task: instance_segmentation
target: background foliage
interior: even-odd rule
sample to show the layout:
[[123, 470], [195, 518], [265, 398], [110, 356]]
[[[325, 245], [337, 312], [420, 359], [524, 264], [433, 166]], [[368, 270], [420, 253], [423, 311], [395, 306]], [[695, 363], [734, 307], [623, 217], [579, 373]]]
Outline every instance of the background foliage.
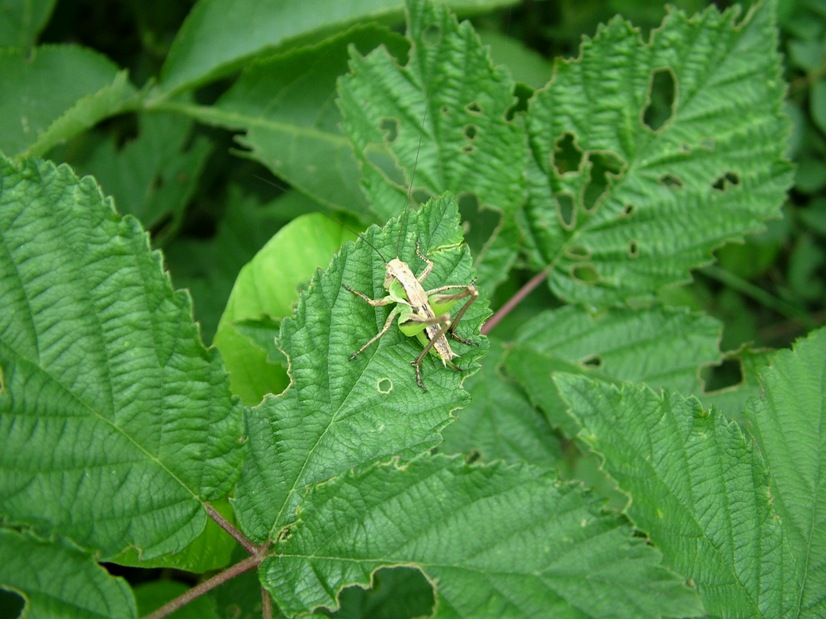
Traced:
[[[221, 586], [180, 612], [200, 616], [260, 616], [262, 584], [285, 616], [318, 611], [348, 616], [570, 616], [820, 616], [826, 607], [823, 413], [826, 201], [826, 11], [815, 1], [768, 2], [723, 13], [697, 0], [677, 1], [675, 9], [640, 1], [532, 2], [457, 0], [444, 6], [393, 1], [259, 0], [161, 3], [19, 0], [0, 13], [0, 241], [0, 537], [0, 610], [12, 616], [28, 602], [32, 616], [137, 617], [245, 556], [207, 514], [224, 513], [259, 568]], [[343, 284], [380, 297], [385, 258], [400, 256], [420, 271], [416, 242], [436, 264], [427, 286], [476, 282], [483, 294], [459, 329], [477, 345], [455, 344], [464, 373], [451, 372], [430, 356], [422, 367], [428, 393], [418, 390], [409, 363], [421, 347], [395, 329], [353, 362], [346, 358], [381, 327], [386, 315], [343, 290]], [[521, 300], [486, 337], [477, 334], [491, 312]], [[516, 291], [544, 271], [548, 280], [523, 299]], [[408, 192], [422, 207], [403, 212]]]

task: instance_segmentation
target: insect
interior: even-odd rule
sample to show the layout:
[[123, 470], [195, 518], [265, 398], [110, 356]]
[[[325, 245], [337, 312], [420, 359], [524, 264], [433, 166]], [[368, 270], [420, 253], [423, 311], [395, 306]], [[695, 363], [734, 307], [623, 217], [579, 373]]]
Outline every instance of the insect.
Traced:
[[[458, 356], [451, 348], [447, 339], [448, 335], [465, 344], [472, 345], [476, 343], [456, 335], [455, 329], [468, 309], [479, 296], [473, 281], [466, 285], [445, 285], [427, 291], [422, 285], [435, 264], [421, 252], [417, 242], [416, 254], [426, 265], [422, 272], [416, 277], [408, 264], [397, 258], [386, 262], [384, 287], [389, 293], [381, 299], [373, 299], [345, 284], [345, 288], [374, 307], [396, 304], [381, 330], [350, 357], [350, 361], [354, 359], [382, 337], [390, 328], [396, 317], [401, 332], [408, 337], [416, 336], [424, 347], [413, 363], [418, 386], [426, 391], [421, 372], [421, 364], [429, 352], [437, 355], [446, 367], [460, 370], [451, 360]], [[452, 320], [449, 310], [461, 299], [468, 299]]]
[[[475, 280], [466, 285], [447, 285], [427, 290], [422, 286], [435, 265], [420, 249], [418, 240], [416, 246], [416, 255], [426, 265], [417, 277], [410, 266], [399, 258], [399, 249], [405, 226], [408, 206], [406, 206], [396, 248], [396, 257], [388, 261], [371, 243], [367, 242], [386, 263], [384, 286], [388, 294], [381, 299], [373, 299], [345, 284], [343, 288], [375, 307], [380, 307], [395, 304], [380, 331], [348, 358], [352, 361], [388, 332], [395, 318], [401, 332], [408, 337], [416, 337], [423, 346], [423, 350], [411, 363], [414, 367], [418, 386], [426, 392], [420, 366], [429, 353], [435, 354], [446, 367], [460, 371], [452, 360], [458, 356], [450, 347], [447, 336], [467, 345], [476, 345], [473, 341], [460, 337], [455, 331], [463, 316], [478, 297]], [[421, 133], [408, 191], [409, 206], [421, 142]], [[464, 299], [468, 299], [452, 319], [450, 311], [456, 303]]]

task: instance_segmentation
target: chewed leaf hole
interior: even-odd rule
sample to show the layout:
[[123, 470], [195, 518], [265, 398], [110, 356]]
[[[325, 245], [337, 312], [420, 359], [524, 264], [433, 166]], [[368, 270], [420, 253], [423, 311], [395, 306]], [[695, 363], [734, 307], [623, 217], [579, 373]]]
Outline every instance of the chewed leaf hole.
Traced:
[[663, 186], [670, 189], [683, 189], [683, 184], [680, 178], [672, 174], [665, 174], [659, 177], [658, 182]]
[[600, 278], [596, 269], [591, 265], [576, 265], [571, 270], [571, 274], [572, 278], [586, 284], [592, 284], [598, 282]]
[[628, 218], [632, 217], [635, 213], [636, 209], [633, 204], [626, 204], [620, 213], [620, 218]]
[[729, 171], [716, 179], [712, 184], [712, 189], [719, 191], [724, 191], [731, 186], [738, 186], [740, 183], [740, 176], [733, 172]]
[[442, 30], [438, 25], [430, 24], [425, 29], [422, 34], [422, 40], [425, 45], [430, 46], [436, 46], [440, 44], [442, 40]]
[[465, 138], [471, 141], [477, 137], [477, 126], [469, 124], [464, 127], [463, 133]]
[[[428, 616], [432, 614], [435, 601], [433, 587], [419, 569], [407, 567], [381, 568], [373, 574], [371, 588], [355, 585], [344, 588], [339, 594], [341, 611], [331, 616], [413, 617]], [[404, 613], [400, 615], [399, 607], [401, 603], [398, 595], [392, 592], [404, 591]], [[368, 613], [364, 614], [364, 609], [371, 609]]]
[[390, 393], [393, 389], [393, 383], [391, 379], [387, 377], [381, 377], [377, 382], [377, 389], [380, 393], [385, 394]]
[[551, 165], [555, 168], [557, 175], [561, 175], [579, 170], [583, 157], [583, 151], [576, 143], [576, 138], [572, 133], [566, 132], [561, 137], [556, 140], [553, 148]]
[[481, 105], [477, 102], [473, 101], [466, 106], [466, 111], [471, 114], [476, 115], [482, 115], [482, 109]]
[[556, 202], [557, 214], [560, 222], [563, 227], [569, 230], [574, 228], [576, 221], [576, 207], [572, 195], [561, 193], [556, 195]]
[[583, 246], [579, 245], [573, 245], [566, 249], [566, 254], [570, 259], [575, 260], [583, 260], [587, 259], [591, 257], [591, 253], [589, 249]]
[[639, 257], [639, 243], [635, 240], [633, 240], [628, 243], [627, 254], [629, 258], [635, 258]]
[[708, 365], [701, 368], [701, 378], [704, 384], [704, 393], [710, 393], [717, 392], [743, 384], [743, 369], [741, 361], [733, 358], [724, 360], [721, 364]]
[[593, 354], [582, 358], [579, 362], [580, 366], [586, 369], [597, 370], [603, 367], [603, 360], [601, 356], [597, 354]]
[[379, 124], [379, 129], [383, 134], [386, 142], [391, 143], [397, 140], [399, 123], [398, 119], [389, 117], [383, 117]]
[[645, 106], [642, 113], [642, 120], [646, 127], [653, 132], [658, 132], [671, 120], [674, 114], [676, 99], [676, 82], [674, 74], [670, 68], [662, 68], [651, 72]]
[[589, 159], [592, 164], [590, 172], [590, 177], [583, 196], [583, 206], [586, 212], [590, 212], [596, 208], [601, 201], [607, 194], [614, 179], [621, 177], [626, 166], [624, 160], [616, 154], [609, 152], [589, 152]]

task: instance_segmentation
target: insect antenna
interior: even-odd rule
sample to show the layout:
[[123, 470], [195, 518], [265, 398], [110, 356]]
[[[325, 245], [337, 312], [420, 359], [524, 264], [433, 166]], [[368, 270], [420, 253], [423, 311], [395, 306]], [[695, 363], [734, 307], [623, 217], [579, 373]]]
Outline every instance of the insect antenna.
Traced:
[[421, 123], [419, 134], [419, 139], [413, 166], [411, 173], [410, 183], [407, 192], [405, 207], [401, 222], [399, 235], [397, 240], [395, 256], [399, 258], [401, 241], [406, 232], [407, 223], [410, 204], [413, 200], [413, 190], [416, 171], [424, 134], [424, 130], [428, 112], [430, 99], [428, 95]]

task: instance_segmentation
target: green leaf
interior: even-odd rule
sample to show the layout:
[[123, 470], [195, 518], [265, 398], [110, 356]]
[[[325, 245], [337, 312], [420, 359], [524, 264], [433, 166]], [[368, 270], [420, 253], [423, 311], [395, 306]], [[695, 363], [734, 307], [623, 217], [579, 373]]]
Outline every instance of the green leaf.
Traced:
[[205, 122], [247, 131], [238, 143], [250, 150], [244, 154], [259, 161], [275, 174], [326, 206], [368, 214], [364, 196], [358, 186], [359, 175], [351, 146], [338, 129], [342, 118], [334, 103], [336, 79], [347, 70], [348, 47], [352, 46], [364, 53], [382, 44], [399, 55], [406, 52], [406, 42], [400, 36], [385, 29], [370, 26], [354, 28], [317, 46], [295, 50], [287, 54], [258, 61], [247, 67], [230, 90], [209, 108], [200, 108], [193, 114]]
[[648, 534], [671, 568], [693, 581], [710, 616], [775, 618], [795, 615], [800, 589], [800, 575], [783, 527], [773, 511], [764, 461], [738, 427], [715, 411], [705, 411], [696, 399], [666, 394], [658, 395], [646, 387], [624, 384], [621, 388], [574, 375], [557, 375], [554, 381], [580, 427], [579, 438], [604, 458], [604, 469], [629, 496], [627, 511], [637, 527]]
[[540, 313], [521, 327], [505, 363], [508, 371], [527, 391], [532, 401], [544, 411], [553, 424], [562, 427], [570, 437], [577, 430], [566, 415], [551, 377], [558, 372], [579, 373], [610, 382], [628, 381], [643, 382], [655, 388], [664, 387], [687, 394], [698, 394], [702, 392], [699, 376], [699, 367], [719, 361], [720, 325], [713, 318], [679, 309], [655, 308], [644, 310], [618, 308], [591, 314], [573, 306]]
[[73, 46], [43, 46], [30, 53], [19, 50], [0, 50], [0, 82], [4, 85], [0, 92], [0, 150], [8, 156], [16, 154], [41, 154], [92, 126], [102, 119], [121, 111], [135, 95], [134, 87], [128, 82], [126, 74], [105, 57], [91, 50]]
[[472, 399], [469, 405], [458, 414], [460, 422], [451, 424], [443, 431], [444, 443], [438, 447], [442, 453], [457, 453], [472, 454], [486, 461], [502, 459], [514, 462], [528, 462], [549, 467], [558, 467], [561, 454], [559, 441], [545, 417], [532, 405], [519, 385], [503, 376], [504, 369], [505, 349], [501, 343], [491, 339], [491, 347], [482, 370], [468, 379], [466, 384]]
[[[401, 17], [402, 0], [362, 0], [356, 3], [331, 3], [327, 0], [236, 0], [229, 12], [223, 0], [201, 0], [195, 7], [181, 28], [171, 48], [162, 72], [162, 85], [168, 93], [189, 88], [232, 72], [243, 66], [257, 55], [315, 42], [355, 24], [375, 20], [391, 21]], [[472, 9], [492, 8], [512, 4], [515, 0], [454, 0], [451, 4], [459, 8]]]
[[763, 397], [753, 400], [746, 410], [746, 416], [752, 423], [751, 429], [769, 469], [773, 504], [781, 518], [790, 543], [800, 562], [803, 575], [800, 616], [821, 617], [826, 611], [826, 467], [826, 360], [826, 330], [820, 329], [797, 343], [792, 350], [778, 351], [760, 374]]
[[518, 236], [514, 221], [515, 213], [524, 201], [524, 130], [519, 122], [506, 119], [515, 101], [513, 84], [504, 69], [495, 67], [469, 22], [458, 23], [444, 5], [417, 0], [409, 2], [408, 36], [412, 46], [407, 64], [380, 48], [364, 58], [353, 51], [350, 74], [339, 81], [339, 104], [344, 119], [343, 128], [352, 141], [363, 172], [363, 183], [370, 205], [382, 220], [396, 214], [405, 204], [409, 189], [414, 196], [434, 196], [448, 190], [459, 196], [464, 211], [475, 211], [470, 219], [482, 226], [482, 231], [471, 233], [481, 241], [473, 249], [481, 284], [489, 288], [502, 280], [515, 260]]
[[428, 288], [451, 284], [468, 284], [473, 278], [468, 249], [463, 245], [456, 201], [447, 195], [409, 214], [404, 238], [399, 238], [402, 222], [393, 218], [385, 228], [370, 227], [359, 242], [345, 244], [324, 273], [317, 273], [300, 297], [294, 317], [282, 321], [278, 346], [289, 356], [292, 384], [281, 396], [269, 397], [246, 418], [251, 454], [236, 490], [235, 511], [245, 533], [255, 539], [275, 539], [282, 528], [293, 522], [306, 486], [327, 480], [355, 466], [398, 454], [414, 455], [427, 450], [439, 443], [439, 430], [452, 420], [451, 411], [467, 404], [468, 396], [461, 388], [466, 375], [478, 369], [477, 359], [486, 351], [486, 341], [476, 334], [489, 312], [481, 296], [460, 322], [458, 333], [479, 343], [474, 347], [451, 341], [462, 373], [446, 367], [433, 355], [427, 355], [420, 366], [427, 393], [418, 387], [411, 362], [423, 351], [417, 339], [405, 337], [394, 323], [384, 336], [352, 361], [348, 358], [383, 327], [391, 310], [387, 307], [373, 307], [344, 288], [344, 283], [374, 299], [384, 297], [385, 262], [377, 252], [390, 259], [397, 250], [417, 274], [425, 267], [416, 256], [416, 244], [435, 264], [424, 285]]
[[781, 110], [785, 87], [781, 78], [773, 2], [756, 5], [740, 22], [738, 9], [721, 14], [713, 7], [690, 19], [674, 10], [644, 44], [638, 31], [617, 17], [593, 37], [584, 41], [576, 61], [557, 63], [553, 80], [530, 101], [527, 123], [531, 153], [528, 170], [529, 202], [522, 225], [535, 267], [551, 267], [549, 286], [563, 300], [602, 306], [636, 297], [653, 298], [661, 287], [687, 280], [689, 270], [710, 261], [712, 249], [760, 228], [762, 221], [777, 215], [793, 176], [784, 157], [790, 125]]
[[148, 559], [183, 549], [204, 527], [206, 516], [202, 503], [226, 497], [236, 479], [244, 453], [241, 443], [241, 406], [231, 398], [219, 356], [204, 350], [191, 317], [190, 300], [185, 293], [173, 292], [157, 252], [150, 252], [147, 236], [133, 217], [120, 218], [92, 178], [77, 179], [68, 167], [30, 160], [15, 164], [0, 159], [0, 294], [6, 309], [0, 315], [0, 512], [7, 523], [60, 533], [109, 557], [133, 545]]
[[339, 589], [349, 583], [368, 584], [373, 571], [385, 565], [408, 565], [420, 568], [434, 585], [439, 617], [626, 617], [697, 616], [702, 612], [695, 594], [675, 576], [659, 566], [659, 553], [634, 536], [621, 518], [603, 511], [575, 485], [563, 485], [545, 470], [525, 466], [509, 468], [500, 462], [487, 466], [472, 466], [458, 460], [435, 455], [404, 463], [391, 462], [342, 475], [309, 491], [299, 521], [275, 547], [276, 555], [262, 563], [262, 579], [282, 611], [289, 617], [322, 606], [335, 609]]
[[19, 593], [25, 599], [26, 607], [21, 617], [60, 619], [125, 619], [137, 617], [135, 601], [129, 586], [123, 579], [113, 577], [90, 556], [65, 542], [37, 540], [21, 532], [0, 527], [0, 588]]
[[18, 48], [26, 50], [33, 46], [40, 31], [47, 25], [57, 0], [7, 0], [3, 5], [3, 9], [0, 13], [0, 48]]
[[353, 234], [323, 215], [313, 214], [296, 218], [276, 234], [239, 273], [216, 334], [215, 344], [223, 355], [230, 377], [231, 390], [250, 406], [259, 403], [265, 394], [282, 392], [289, 382], [285, 368], [273, 363], [270, 350], [251, 338], [249, 321], [264, 318], [278, 320], [289, 315], [298, 297], [299, 287], [306, 284], [315, 270], [328, 264], [334, 252], [339, 249], [345, 240], [354, 238]]

